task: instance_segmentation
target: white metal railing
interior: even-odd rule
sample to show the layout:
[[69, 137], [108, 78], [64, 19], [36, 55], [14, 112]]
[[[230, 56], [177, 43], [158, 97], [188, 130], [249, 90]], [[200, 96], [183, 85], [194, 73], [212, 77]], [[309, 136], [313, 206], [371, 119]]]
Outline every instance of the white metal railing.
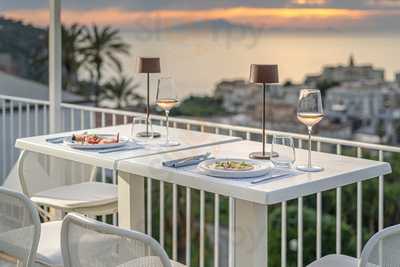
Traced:
[[[206, 231], [207, 223], [206, 205], [208, 193], [203, 191], [198, 192], [188, 187], [184, 188], [176, 184], [172, 185], [172, 209], [171, 214], [172, 218], [171, 229], [166, 229], [166, 198], [170, 196], [167, 190], [171, 185], [147, 178], [146, 187], [147, 232], [154, 236], [158, 230], [158, 239], [163, 247], [167, 245], [171, 247], [170, 256], [174, 259], [184, 259], [185, 263], [192, 266], [205, 266], [210, 263], [205, 261], [212, 252], [214, 266], [221, 266], [222, 254], [219, 244], [223, 242], [221, 230], [221, 207], [224, 197], [214, 193], [213, 200], [213, 243], [211, 251], [205, 241], [210, 234]], [[14, 148], [15, 139], [21, 137], [48, 133], [49, 102], [8, 96], [0, 95], [2, 135], [2, 173], [5, 178], [18, 157], [17, 152]], [[63, 130], [74, 130], [130, 123], [133, 116], [143, 116], [143, 114], [119, 110], [115, 110], [62, 103], [62, 120]], [[330, 153], [343, 154], [344, 149], [355, 151], [354, 156], [361, 157], [369, 152], [377, 155], [379, 161], [383, 161], [385, 154], [400, 153], [400, 148], [391, 146], [379, 145], [329, 138], [313, 136], [312, 140], [314, 144], [313, 149]], [[221, 124], [204, 121], [176, 118], [171, 118], [170, 123], [174, 127], [197, 131], [202, 131], [242, 137], [249, 140], [260, 139], [261, 129]], [[363, 245], [363, 235], [362, 231], [363, 221], [363, 183], [359, 181], [357, 185], [356, 240], [356, 255], [359, 256]], [[301, 196], [297, 201], [297, 267], [309, 263], [304, 261], [303, 252], [304, 252], [303, 219], [304, 200]], [[323, 192], [318, 192], [316, 196], [316, 224], [315, 257], [319, 259], [322, 255], [322, 240]], [[228, 220], [226, 228], [229, 234], [227, 247], [228, 255], [225, 260], [228, 266], [233, 266], [234, 252], [233, 226], [234, 218], [234, 199], [230, 198], [224, 201], [228, 204]], [[282, 202], [281, 207], [281, 266], [285, 267], [287, 263], [288, 250], [287, 235], [287, 202]], [[342, 188], [338, 187], [336, 191], [336, 253], [342, 253]], [[384, 177], [380, 176], [378, 180], [378, 231], [384, 227]], [[293, 137], [298, 148], [306, 148], [308, 136], [300, 134], [272, 131], [268, 131], [266, 135], [283, 134]], [[192, 262], [192, 233], [198, 233], [198, 262]], [[195, 223], [192, 214], [194, 204], [199, 204], [199, 221]], [[178, 245], [183, 243], [178, 241], [183, 238], [179, 233], [184, 233], [185, 241], [184, 258], [181, 254]], [[165, 121], [163, 116], [152, 116], [153, 123], [163, 125]], [[179, 190], [185, 202], [186, 207], [179, 207]], [[159, 209], [158, 223], [153, 216], [157, 204]], [[103, 182], [107, 179], [106, 170], [102, 170], [101, 175]], [[166, 232], [171, 232], [170, 242], [167, 242]], [[181, 213], [185, 214], [184, 220], [177, 221]], [[192, 203], [195, 195], [199, 198], [199, 203]], [[180, 231], [180, 223], [184, 223], [185, 231]], [[111, 182], [117, 182], [114, 175]], [[154, 201], [159, 198], [158, 204]]]

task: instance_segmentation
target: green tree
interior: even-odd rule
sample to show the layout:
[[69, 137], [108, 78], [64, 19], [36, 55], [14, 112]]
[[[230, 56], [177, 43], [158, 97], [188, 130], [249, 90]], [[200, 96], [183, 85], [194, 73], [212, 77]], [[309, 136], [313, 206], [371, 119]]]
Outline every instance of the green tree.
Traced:
[[[64, 90], [76, 92], [79, 87], [79, 73], [81, 69], [87, 61], [85, 43], [85, 27], [78, 24], [74, 24], [69, 27], [64, 25], [62, 27], [62, 87]], [[48, 77], [48, 59], [49, 55], [48, 50], [48, 35], [47, 35], [41, 47], [35, 49], [34, 55], [32, 60], [35, 71], [35, 74], [40, 80], [47, 81]]]
[[63, 26], [62, 29], [62, 44], [63, 50], [62, 54], [63, 66], [63, 89], [71, 91], [77, 91], [79, 87], [79, 78], [78, 76], [81, 69], [87, 61], [85, 42], [85, 34], [86, 27], [78, 24], [74, 24], [69, 27]]
[[[304, 266], [315, 260], [316, 250], [315, 246], [316, 238], [316, 213], [314, 208], [305, 205], [303, 209], [303, 252]], [[281, 210], [279, 206], [274, 206], [269, 216], [270, 221], [269, 234], [269, 244], [270, 266], [280, 266], [281, 256]], [[288, 246], [287, 255], [287, 266], [297, 266], [297, 216], [298, 214], [296, 202], [288, 203], [287, 212], [287, 242]], [[322, 214], [322, 255], [325, 255], [335, 253], [335, 238], [336, 222], [335, 217], [329, 214]], [[356, 242], [355, 233], [352, 228], [343, 221], [341, 225], [342, 233], [342, 252], [350, 256], [352, 253], [352, 248], [355, 247]]]
[[101, 85], [106, 67], [110, 67], [118, 72], [122, 72], [122, 64], [118, 56], [121, 55], [129, 55], [129, 50], [130, 46], [122, 40], [119, 30], [115, 30], [108, 26], [100, 28], [96, 25], [86, 29], [85, 39], [87, 43], [85, 52], [88, 59], [88, 67], [89, 71], [94, 71], [94, 86], [95, 84], [94, 97], [95, 105], [98, 106], [101, 89]]
[[116, 103], [116, 109], [120, 109], [127, 106], [134, 101], [139, 104], [142, 104], [143, 100], [143, 97], [136, 93], [135, 94], [135, 90], [139, 87], [139, 84], [134, 84], [132, 78], [128, 78], [122, 75], [119, 79], [115, 78], [108, 82], [103, 86], [101, 91], [100, 100], [108, 100], [112, 101]]
[[181, 103], [177, 108], [173, 109], [171, 115], [176, 116], [184, 116], [203, 117], [207, 117], [219, 115], [224, 115], [228, 113], [222, 106], [222, 100], [214, 98], [207, 96], [189, 96], [181, 102]]
[[383, 143], [386, 131], [385, 126], [385, 121], [383, 119], [379, 119], [377, 124], [376, 127], [376, 132], [379, 137], [379, 142], [382, 143]]

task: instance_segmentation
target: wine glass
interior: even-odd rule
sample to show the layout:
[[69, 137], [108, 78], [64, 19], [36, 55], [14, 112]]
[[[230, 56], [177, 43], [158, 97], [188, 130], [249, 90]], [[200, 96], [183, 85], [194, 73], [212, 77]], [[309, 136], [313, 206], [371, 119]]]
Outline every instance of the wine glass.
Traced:
[[279, 168], [292, 168], [293, 165], [296, 159], [295, 152], [294, 142], [292, 137], [284, 135], [274, 135], [273, 138], [271, 146], [271, 152], [273, 153], [277, 153], [278, 157], [271, 157], [271, 161], [274, 165], [275, 166]]
[[319, 172], [323, 170], [323, 168], [318, 166], [313, 166], [311, 160], [311, 149], [312, 145], [311, 138], [312, 130], [313, 126], [317, 124], [322, 120], [324, 115], [323, 111], [321, 94], [319, 90], [315, 89], [303, 89], [300, 93], [298, 104], [297, 116], [298, 120], [306, 126], [308, 130], [309, 139], [308, 162], [307, 166], [298, 166], [297, 169], [302, 171], [309, 172]]
[[165, 111], [166, 119], [166, 138], [165, 142], [160, 145], [167, 147], [173, 146], [177, 146], [181, 144], [176, 141], [170, 140], [169, 135], [169, 114], [171, 109], [175, 107], [179, 103], [178, 98], [176, 93], [175, 86], [173, 79], [169, 77], [165, 77], [167, 78], [162, 78], [158, 79], [157, 93], [156, 98], [156, 102], [159, 107]]
[[[131, 130], [131, 138], [138, 143], [145, 144], [150, 140], [153, 139], [154, 135], [151, 118], [147, 119], [149, 118], [142, 116], [138, 116], [140, 117], [134, 117], [132, 121]], [[147, 136], [142, 135], [141, 133], [143, 133], [143, 129], [147, 129], [147, 132], [150, 134]]]

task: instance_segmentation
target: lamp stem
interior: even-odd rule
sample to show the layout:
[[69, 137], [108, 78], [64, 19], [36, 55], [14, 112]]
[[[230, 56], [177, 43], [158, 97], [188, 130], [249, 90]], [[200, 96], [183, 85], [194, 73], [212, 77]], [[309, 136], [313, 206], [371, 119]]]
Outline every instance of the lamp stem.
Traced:
[[146, 119], [146, 136], [149, 136], [149, 125], [148, 125], [150, 114], [150, 83], [150, 75], [151, 74], [147, 73], [147, 102]]
[[263, 106], [262, 123], [262, 130], [263, 128], [262, 137], [262, 142], [263, 146], [262, 152], [264, 157], [265, 156], [265, 152], [266, 134], [265, 132], [266, 128], [266, 124], [265, 120], [266, 114], [266, 85], [267, 84], [263, 83]]

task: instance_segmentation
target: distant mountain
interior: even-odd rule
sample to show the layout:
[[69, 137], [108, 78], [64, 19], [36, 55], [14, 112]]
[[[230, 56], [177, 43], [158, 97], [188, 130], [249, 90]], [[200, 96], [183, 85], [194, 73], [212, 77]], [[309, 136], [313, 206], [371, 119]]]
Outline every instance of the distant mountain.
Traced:
[[205, 30], [252, 30], [257, 29], [257, 28], [247, 25], [242, 24], [234, 23], [221, 19], [216, 19], [218, 20], [209, 20], [197, 21], [195, 22], [176, 25], [172, 27], [165, 29], [168, 31], [184, 31]]
[[306, 29], [304, 28], [300, 28], [268, 27], [259, 27], [243, 24], [237, 23], [233, 23], [223, 19], [217, 19], [215, 20], [206, 20], [198, 21], [190, 23], [179, 24], [165, 29], [163, 30], [176, 32], [183, 31], [224, 31], [228, 30], [233, 31], [240, 31], [257, 32], [257, 34], [269, 32], [287, 32], [291, 33], [304, 32], [337, 32], [338, 30], [330, 27], [322, 28], [310, 28]]

